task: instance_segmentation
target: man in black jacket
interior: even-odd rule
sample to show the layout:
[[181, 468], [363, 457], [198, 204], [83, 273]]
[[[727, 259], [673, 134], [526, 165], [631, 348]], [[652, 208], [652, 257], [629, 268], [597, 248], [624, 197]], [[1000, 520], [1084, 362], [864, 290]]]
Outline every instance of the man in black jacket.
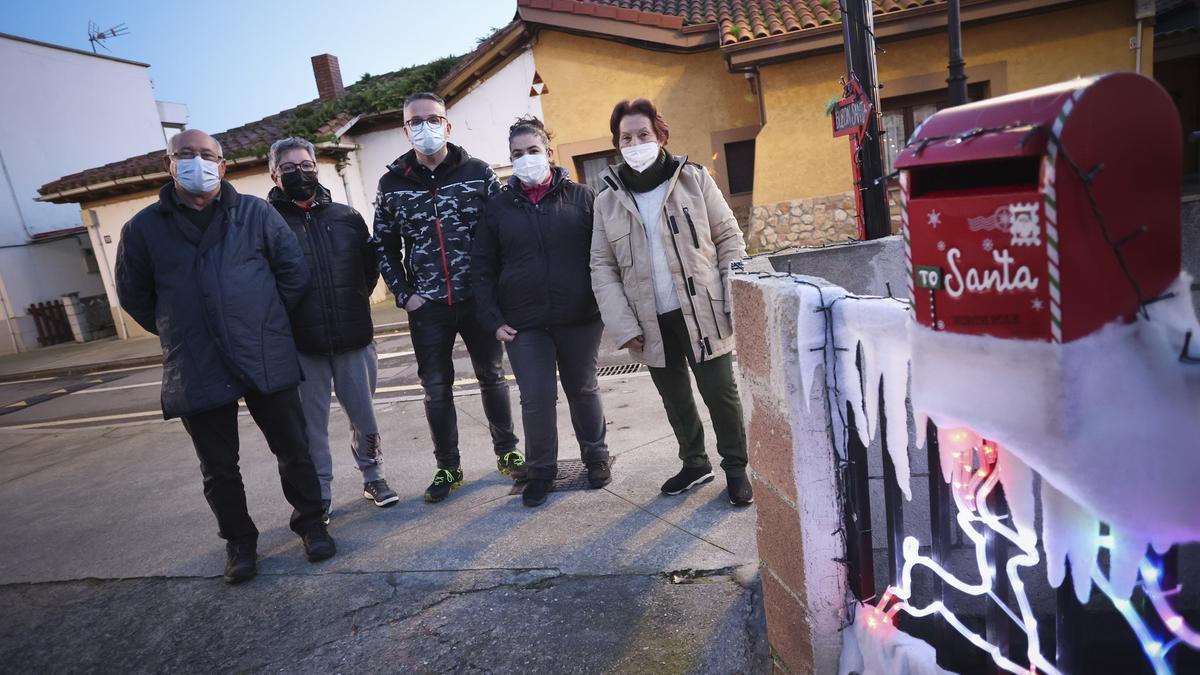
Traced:
[[330, 517], [332, 466], [328, 427], [331, 401], [331, 384], [351, 425], [351, 451], [363, 478], [363, 496], [381, 507], [394, 505], [400, 500], [384, 479], [380, 439], [373, 408], [377, 363], [369, 298], [379, 275], [373, 246], [363, 217], [353, 208], [332, 202], [330, 192], [319, 183], [314, 147], [308, 140], [292, 137], [274, 142], [269, 153], [270, 173], [275, 185], [268, 198], [296, 234], [313, 277], [311, 290], [289, 314], [305, 379], [299, 388], [304, 409], [310, 453], [320, 481], [327, 522]]
[[441, 97], [427, 92], [411, 95], [404, 105], [405, 129], [414, 149], [393, 162], [380, 180], [374, 222], [376, 246], [381, 274], [396, 298], [397, 305], [409, 312], [409, 325], [438, 467], [425, 496], [427, 502], [439, 502], [462, 483], [456, 412], [453, 399], [454, 366], [452, 356], [456, 335], [462, 335], [478, 380], [500, 472], [522, 479], [525, 459], [516, 449], [508, 387], [502, 371], [502, 347], [493, 334], [478, 322], [471, 289], [470, 256], [473, 235], [487, 197], [499, 190], [498, 179], [486, 163], [470, 157], [462, 148], [447, 142], [451, 129]]
[[119, 303], [141, 327], [160, 337], [164, 356], [161, 399], [165, 419], [181, 417], [199, 457], [205, 496], [216, 517], [220, 536], [227, 541], [226, 582], [238, 583], [256, 575], [257, 530], [247, 511], [245, 492], [238, 464], [238, 398], [243, 400], [276, 457], [284, 495], [294, 508], [289, 527], [301, 536], [308, 559], [314, 562], [334, 556], [336, 548], [323, 523], [319, 482], [308, 452], [298, 385], [301, 375], [287, 314], [309, 288], [309, 272], [294, 234], [276, 211], [261, 199], [238, 194], [224, 179], [225, 165], [219, 143], [204, 132], [190, 129], [173, 137], [163, 164], [174, 180], [159, 191], [159, 201], [140, 211], [123, 227], [115, 271]]

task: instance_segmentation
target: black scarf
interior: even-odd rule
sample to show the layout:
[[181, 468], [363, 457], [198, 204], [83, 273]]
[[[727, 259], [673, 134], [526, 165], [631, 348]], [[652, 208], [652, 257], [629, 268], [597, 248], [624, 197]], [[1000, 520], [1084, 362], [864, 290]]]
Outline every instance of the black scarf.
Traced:
[[617, 171], [620, 178], [626, 187], [634, 193], [643, 193], [651, 191], [664, 182], [670, 179], [678, 165], [677, 160], [662, 147], [656, 161], [644, 171], [640, 172], [635, 171], [624, 162], [618, 165]]

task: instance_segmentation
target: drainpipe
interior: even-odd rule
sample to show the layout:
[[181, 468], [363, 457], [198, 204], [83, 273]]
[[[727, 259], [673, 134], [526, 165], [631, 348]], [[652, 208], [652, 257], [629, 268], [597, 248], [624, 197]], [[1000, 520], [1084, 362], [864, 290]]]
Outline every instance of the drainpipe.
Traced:
[[1136, 30], [1135, 65], [1135, 73], [1141, 74], [1142, 50], [1143, 20], [1138, 18], [1136, 26]]
[[1134, 5], [1134, 17], [1136, 20], [1136, 36], [1130, 40], [1130, 47], [1135, 53], [1135, 72], [1140, 74], [1142, 70], [1143, 32], [1144, 23], [1146, 19], [1153, 20], [1156, 16], [1156, 10], [1157, 6], [1155, 0], [1135, 0]]
[[348, 165], [348, 157], [335, 162], [335, 168], [342, 181], [347, 205], [353, 208], [355, 208], [346, 172], [346, 168]]
[[33, 235], [28, 226], [21, 207], [21, 202], [13, 184], [4, 159], [2, 150], [0, 152], [0, 173], [3, 173], [6, 184], [13, 200], [14, 206], [23, 229], [28, 239], [33, 240]]
[[5, 319], [13, 349], [13, 353], [20, 353], [21, 351], [13, 325], [13, 322], [15, 318], [9, 310], [9, 304], [6, 298], [7, 294], [2, 275], [0, 275], [0, 311], [2, 311]]

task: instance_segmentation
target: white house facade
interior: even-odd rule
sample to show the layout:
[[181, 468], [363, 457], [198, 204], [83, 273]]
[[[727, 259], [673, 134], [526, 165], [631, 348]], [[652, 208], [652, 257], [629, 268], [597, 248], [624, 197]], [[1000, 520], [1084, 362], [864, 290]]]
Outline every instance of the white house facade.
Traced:
[[102, 263], [84, 227], [77, 204], [37, 201], [39, 187], [65, 174], [120, 160], [131, 154], [163, 149], [165, 142], [163, 113], [180, 129], [186, 122], [186, 108], [178, 104], [159, 104], [155, 101], [147, 65], [0, 33], [0, 92], [0, 171], [0, 354], [39, 347], [39, 331], [28, 309], [33, 304], [59, 300], [63, 294], [77, 293], [82, 296], [103, 295]]

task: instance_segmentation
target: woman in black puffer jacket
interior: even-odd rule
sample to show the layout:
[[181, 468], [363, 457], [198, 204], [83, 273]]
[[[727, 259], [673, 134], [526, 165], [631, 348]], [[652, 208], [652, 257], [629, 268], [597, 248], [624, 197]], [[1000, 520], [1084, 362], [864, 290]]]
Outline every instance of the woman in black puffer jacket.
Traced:
[[594, 194], [589, 187], [572, 182], [563, 168], [553, 166], [548, 133], [539, 119], [525, 116], [510, 127], [509, 142], [514, 174], [505, 186], [487, 202], [485, 215], [476, 230], [472, 256], [473, 285], [480, 319], [505, 344], [520, 392], [529, 479], [522, 496], [526, 507], [543, 504], [557, 474], [557, 401], [556, 368], [568, 401], [572, 421], [592, 489], [603, 487], [611, 480], [603, 410], [595, 373], [598, 349], [603, 328], [591, 286], [589, 263]]

